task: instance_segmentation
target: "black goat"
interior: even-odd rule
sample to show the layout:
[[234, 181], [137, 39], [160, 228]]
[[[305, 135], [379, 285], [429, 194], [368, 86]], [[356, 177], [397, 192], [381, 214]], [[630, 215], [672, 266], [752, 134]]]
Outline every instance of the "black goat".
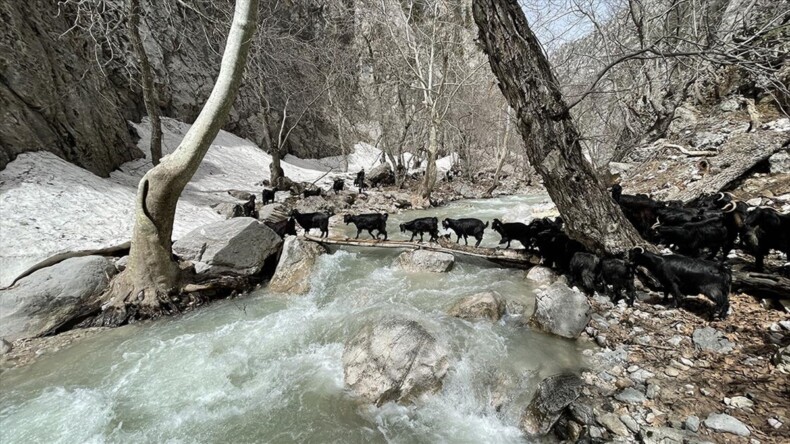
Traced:
[[355, 179], [353, 183], [354, 185], [359, 187], [359, 193], [362, 193], [364, 188], [368, 188], [367, 187], [365, 183], [365, 172], [363, 167], [357, 174]]
[[345, 182], [345, 180], [341, 178], [335, 178], [333, 182], [333, 186], [332, 188], [335, 193], [336, 194], [344, 190]]
[[596, 286], [596, 280], [600, 259], [594, 254], [583, 252], [576, 252], [572, 257], [569, 263], [569, 268], [570, 284], [579, 286], [588, 296], [592, 296]]
[[645, 195], [623, 195], [621, 186], [617, 184], [612, 187], [612, 197], [614, 201], [618, 203], [626, 217], [640, 234], [643, 238], [649, 238], [651, 228], [658, 218], [657, 210], [666, 206], [662, 202], [656, 201]]
[[256, 196], [253, 194], [251, 194], [247, 202], [242, 205], [242, 212], [244, 217], [251, 217], [256, 218], [258, 217], [258, 213], [256, 209]]
[[765, 207], [758, 207], [749, 211], [744, 222], [744, 227], [741, 234], [741, 238], [746, 252], [754, 256], [756, 268], [761, 271], [764, 267], [764, 257], [772, 250], [778, 250], [784, 253], [788, 261], [790, 261], [790, 214], [782, 215], [773, 209]]
[[612, 291], [610, 294], [611, 301], [615, 303], [623, 297], [624, 290], [628, 305], [633, 306], [635, 301], [636, 295], [634, 282], [635, 268], [631, 263], [625, 260], [617, 258], [603, 258], [600, 262], [596, 279], [597, 283], [603, 291], [608, 293], [608, 286], [612, 286]]
[[672, 307], [677, 307], [685, 295], [692, 295], [703, 294], [712, 300], [715, 304], [713, 318], [725, 319], [729, 308], [729, 294], [732, 276], [730, 268], [723, 264], [711, 261], [691, 258], [680, 255], [670, 255], [662, 256], [645, 251], [643, 247], [635, 247], [630, 252], [630, 259], [635, 265], [645, 267], [658, 281], [663, 289], [665, 302], [670, 293], [673, 297]]
[[305, 234], [309, 234], [309, 231], [314, 228], [318, 228], [321, 232], [321, 237], [328, 237], [328, 226], [330, 215], [326, 213], [317, 212], [313, 213], [301, 213], [295, 209], [291, 212], [290, 216], [294, 218], [299, 225], [305, 230]]
[[555, 228], [539, 232], [536, 238], [536, 244], [540, 255], [543, 259], [544, 265], [555, 268], [563, 272], [569, 271], [571, 259], [575, 253], [587, 251], [582, 244], [568, 237], [565, 233]]
[[728, 246], [728, 232], [721, 218], [715, 218], [702, 221], [689, 223], [678, 226], [664, 226], [654, 225], [655, 238], [658, 242], [668, 246], [674, 245], [681, 254], [697, 257], [702, 256], [704, 249], [708, 250], [707, 260], [714, 259], [719, 251], [723, 250], [723, 261], [729, 253]]
[[[357, 229], [357, 234], [355, 238], [358, 239], [360, 234], [363, 230], [367, 230], [372, 238], [378, 239], [381, 234], [385, 235], [383, 240], [387, 240], [386, 222], [388, 218], [388, 213], [367, 213], [369, 214], [351, 215], [345, 215], [343, 220], [345, 224], [353, 223]], [[374, 236], [372, 232], [374, 230], [378, 231], [377, 235]]]
[[269, 203], [273, 203], [275, 199], [275, 195], [276, 191], [279, 191], [275, 188], [276, 189], [266, 189], [264, 188], [262, 192], [262, 205], [266, 205]]
[[457, 236], [456, 244], [460, 242], [461, 237], [463, 237], [465, 241], [465, 245], [468, 245], [468, 236], [474, 237], [477, 241], [475, 247], [479, 246], [483, 238], [484, 230], [489, 226], [488, 222], [483, 223], [481, 220], [474, 218], [465, 218], [457, 219], [445, 218], [442, 223], [443, 228], [452, 230]]
[[438, 218], [434, 217], [423, 217], [425, 218], [420, 218], [404, 223], [399, 226], [401, 232], [411, 231], [412, 235], [411, 234], [410, 242], [414, 240], [414, 238], [418, 233], [420, 236], [420, 242], [423, 242], [424, 233], [429, 233], [430, 237], [428, 242], [433, 242], [438, 241]]
[[306, 188], [303, 192], [303, 197], [306, 198], [313, 196], [321, 196], [323, 191], [320, 187], [313, 190], [307, 189]]
[[498, 219], [494, 219], [491, 225], [492, 229], [501, 235], [500, 244], [507, 243], [505, 248], [509, 248], [511, 241], [515, 240], [520, 242], [525, 248], [528, 248], [533, 237], [532, 232], [529, 226], [520, 222], [504, 223]]
[[271, 222], [267, 221], [263, 222], [283, 239], [287, 235], [296, 235], [295, 220], [293, 217], [290, 217], [277, 222]]

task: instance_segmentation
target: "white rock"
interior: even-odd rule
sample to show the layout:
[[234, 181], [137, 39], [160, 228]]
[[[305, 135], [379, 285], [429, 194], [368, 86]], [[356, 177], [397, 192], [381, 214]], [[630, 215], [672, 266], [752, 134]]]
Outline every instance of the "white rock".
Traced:
[[468, 320], [485, 319], [496, 321], [500, 319], [504, 313], [505, 309], [505, 302], [496, 292], [488, 291], [464, 297], [457, 302], [449, 311], [450, 316], [452, 316]]
[[721, 432], [731, 433], [736, 435], [745, 437], [750, 436], [750, 431], [748, 427], [739, 420], [727, 414], [711, 413], [704, 421], [705, 426], [713, 430]]
[[319, 256], [327, 252], [326, 248], [319, 244], [296, 236], [288, 236], [284, 243], [282, 252], [274, 274], [268, 285], [269, 290], [277, 293], [304, 294], [310, 291], [310, 275]]
[[454, 255], [447, 253], [430, 251], [426, 250], [414, 250], [401, 253], [395, 260], [393, 265], [401, 269], [412, 272], [433, 272], [438, 273], [445, 272], [449, 272], [453, 267], [455, 260]]
[[587, 325], [591, 318], [591, 307], [585, 295], [578, 291], [572, 290], [560, 282], [556, 282], [544, 290], [538, 292], [536, 296], [535, 309], [530, 320], [543, 330], [567, 338], [577, 338]]

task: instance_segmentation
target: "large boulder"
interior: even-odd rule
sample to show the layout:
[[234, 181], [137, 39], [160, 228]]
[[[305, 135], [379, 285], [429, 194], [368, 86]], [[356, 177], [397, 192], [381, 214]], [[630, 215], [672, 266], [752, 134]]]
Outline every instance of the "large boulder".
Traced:
[[547, 285], [552, 283], [557, 280], [558, 276], [551, 268], [543, 266], [537, 265], [528, 270], [525, 276], [526, 279], [531, 281], [539, 285]]
[[173, 244], [173, 252], [181, 259], [193, 262], [197, 274], [220, 275], [254, 275], [260, 272], [266, 260], [280, 251], [282, 240], [273, 230], [253, 218], [241, 217], [204, 225], [188, 233]]
[[337, 211], [338, 207], [335, 202], [326, 199], [322, 196], [311, 196], [303, 199], [300, 199], [295, 208], [297, 210], [301, 213], [322, 212], [327, 212], [334, 215]]
[[294, 236], [288, 236], [285, 241], [282, 253], [274, 275], [269, 283], [268, 288], [271, 292], [297, 294], [306, 294], [310, 289], [310, 282], [309, 278], [318, 257], [327, 252], [325, 247], [317, 243]]
[[33, 337], [53, 332], [73, 320], [81, 317], [96, 309], [97, 297], [107, 288], [110, 278], [118, 272], [110, 260], [102, 256], [85, 256], [67, 259], [55, 265], [41, 269], [19, 280], [16, 285], [6, 290], [0, 291], [0, 336], [12, 341], [20, 338]]
[[415, 321], [399, 319], [389, 319], [381, 322], [375, 322], [365, 326], [345, 344], [342, 360], [344, 369], [345, 384], [362, 400], [379, 405], [389, 401], [408, 402], [423, 394], [440, 389], [449, 366], [446, 349], [437, 342], [436, 338]]
[[284, 204], [280, 203], [272, 203], [267, 205], [261, 206], [258, 210], [258, 220], [262, 222], [267, 222], [274, 223], [279, 222], [287, 218], [289, 213], [287, 208]]
[[591, 307], [585, 295], [579, 291], [570, 288], [562, 282], [558, 281], [538, 292], [536, 296], [535, 309], [530, 320], [543, 330], [556, 335], [568, 338], [577, 338], [587, 325], [591, 318]]
[[448, 253], [429, 251], [421, 250], [406, 251], [399, 255], [395, 260], [393, 265], [404, 270], [414, 272], [449, 272], [453, 267], [455, 260], [454, 256]]
[[383, 185], [390, 185], [395, 183], [395, 178], [394, 173], [388, 162], [384, 162], [371, 169], [366, 175], [366, 180], [369, 181], [372, 186]]
[[467, 320], [486, 319], [496, 321], [500, 319], [504, 313], [506, 305], [504, 300], [496, 293], [491, 291], [487, 291], [465, 297], [460, 300], [449, 310], [449, 315]]
[[580, 396], [583, 388], [583, 381], [575, 374], [559, 374], [548, 377], [541, 382], [535, 395], [522, 418], [520, 425], [521, 429], [529, 436], [538, 436], [547, 434], [559, 419], [564, 409]]

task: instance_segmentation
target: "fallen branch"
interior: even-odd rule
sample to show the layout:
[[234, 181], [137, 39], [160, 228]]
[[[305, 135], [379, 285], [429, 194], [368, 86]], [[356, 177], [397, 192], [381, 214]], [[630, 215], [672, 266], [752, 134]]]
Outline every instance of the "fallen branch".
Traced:
[[682, 154], [693, 157], [698, 156], [705, 156], [709, 157], [718, 155], [718, 151], [705, 151], [689, 150], [679, 145], [666, 143], [667, 144], [663, 144], [662, 148], [673, 148], [679, 150]]

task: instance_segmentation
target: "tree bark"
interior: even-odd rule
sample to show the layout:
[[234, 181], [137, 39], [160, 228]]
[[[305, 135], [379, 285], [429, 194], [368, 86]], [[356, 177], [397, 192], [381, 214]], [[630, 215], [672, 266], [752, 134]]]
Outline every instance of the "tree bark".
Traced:
[[129, 9], [128, 26], [130, 39], [139, 67], [141, 74], [141, 87], [143, 94], [143, 99], [145, 108], [150, 120], [151, 127], [150, 146], [150, 154], [153, 165], [158, 165], [162, 156], [162, 149], [161, 145], [162, 133], [158, 101], [154, 85], [152, 70], [147, 54], [143, 45], [139, 29], [140, 23], [140, 0], [129, 0]]
[[140, 182], [136, 201], [135, 222], [127, 268], [114, 280], [107, 294], [110, 298], [108, 307], [99, 318], [99, 323], [106, 325], [118, 325], [126, 322], [131, 318], [150, 318], [159, 316], [166, 310], [170, 301], [170, 295], [177, 291], [180, 284], [178, 264], [172, 259], [171, 238], [176, 207], [180, 194], [198, 168], [210, 145], [225, 122], [234, 101], [241, 81], [252, 36], [256, 28], [258, 0], [237, 0], [232, 24], [230, 29], [217, 80], [205, 105], [176, 150], [145, 175]]
[[644, 242], [612, 199], [591, 165], [583, 155], [579, 134], [561, 94], [558, 82], [537, 39], [531, 30], [518, 2], [507, 0], [473, 0], [473, 15], [480, 30], [479, 39], [487, 53], [492, 70], [498, 79], [500, 88], [517, 117], [529, 160], [541, 176], [552, 200], [565, 220], [566, 230], [569, 235], [597, 253], [618, 253]]

